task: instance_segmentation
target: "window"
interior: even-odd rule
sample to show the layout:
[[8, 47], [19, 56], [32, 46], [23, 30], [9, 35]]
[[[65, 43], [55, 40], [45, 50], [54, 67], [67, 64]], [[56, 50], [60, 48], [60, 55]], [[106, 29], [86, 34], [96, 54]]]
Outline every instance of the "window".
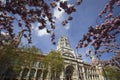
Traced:
[[27, 76], [29, 69], [25, 68], [23, 71], [22, 75], [22, 79], [23, 79]]
[[34, 75], [36, 71], [35, 69], [32, 69], [30, 73], [30, 79], [35, 77], [34, 76]]

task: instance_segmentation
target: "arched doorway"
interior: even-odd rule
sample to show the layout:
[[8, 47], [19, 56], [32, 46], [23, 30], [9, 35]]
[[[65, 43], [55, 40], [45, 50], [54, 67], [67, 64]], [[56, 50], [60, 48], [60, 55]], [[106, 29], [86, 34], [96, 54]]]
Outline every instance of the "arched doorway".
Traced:
[[65, 72], [65, 80], [72, 80], [72, 76], [74, 71], [74, 67], [71, 65], [70, 65], [66, 67]]

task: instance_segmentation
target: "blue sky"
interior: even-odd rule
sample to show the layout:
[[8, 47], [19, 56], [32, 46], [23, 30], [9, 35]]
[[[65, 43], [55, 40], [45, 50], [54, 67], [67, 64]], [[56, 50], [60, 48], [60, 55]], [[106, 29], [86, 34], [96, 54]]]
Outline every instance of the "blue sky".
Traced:
[[[57, 26], [55, 31], [56, 37], [55, 41], [57, 42], [59, 37], [62, 35], [64, 35], [68, 37], [70, 42], [71, 47], [75, 50], [75, 47], [80, 39], [82, 39], [82, 37], [86, 32], [87, 34], [88, 28], [91, 25], [95, 25], [97, 20], [99, 23], [100, 21], [100, 20], [98, 16], [98, 15], [104, 7], [105, 3], [109, 2], [107, 1], [109, 0], [83, 0], [83, 1], [80, 6], [77, 7], [77, 12], [72, 14], [72, 15], [74, 18], [72, 21], [65, 26], [63, 26], [61, 25], [61, 21], [65, 19], [66, 18], [66, 14], [65, 16], [64, 11], [58, 12], [55, 8], [54, 11], [54, 16], [58, 17], [57, 18], [56, 23]], [[38, 48], [42, 50], [42, 52], [47, 53], [51, 50], [55, 50], [56, 48], [56, 46], [51, 43], [50, 39], [51, 39], [49, 34], [47, 34], [45, 29], [41, 31], [40, 31], [35, 28], [34, 28], [32, 34], [33, 32], [32, 39], [32, 45], [34, 45]], [[79, 48], [78, 53], [84, 54], [86, 51], [86, 49], [80, 49]], [[33, 28], [34, 27], [36, 26], [40, 24], [33, 24]], [[85, 58], [83, 55], [83, 59]], [[25, 42], [24, 40], [23, 42]], [[48, 25], [49, 27], [49, 24]]]

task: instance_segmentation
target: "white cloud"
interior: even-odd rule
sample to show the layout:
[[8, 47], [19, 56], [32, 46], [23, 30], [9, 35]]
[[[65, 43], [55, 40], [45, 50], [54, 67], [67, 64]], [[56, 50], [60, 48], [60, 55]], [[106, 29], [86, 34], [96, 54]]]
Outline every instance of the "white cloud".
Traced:
[[[63, 19], [64, 21], [66, 17], [64, 13], [64, 10], [61, 8], [59, 6], [59, 3], [57, 3], [57, 6], [54, 10], [54, 15], [56, 18], [56, 23], [60, 23], [61, 22], [62, 24]], [[69, 23], [65, 25], [65, 29], [68, 30], [70, 27], [70, 23]], [[61, 1], [65, 2], [63, 1], [69, 1], [67, 0], [61, 0]], [[59, 8], [62, 10], [60, 12], [58, 9]], [[70, 3], [68, 6], [72, 6]]]
[[37, 32], [37, 36], [39, 36], [40, 37], [50, 35], [46, 32], [46, 28], [45, 28], [41, 30], [38, 29], [38, 26], [42, 25], [39, 23], [37, 23], [37, 26], [34, 30], [36, 34]]
[[1, 0], [3, 2], [6, 0]]
[[[63, 15], [64, 11], [63, 9], [58, 6], [61, 4], [57, 3], [57, 6], [54, 10], [54, 16], [58, 19], [62, 19], [64, 17], [64, 13]], [[65, 1], [69, 1], [67, 0], [59, 0], [64, 2]], [[61, 10], [60, 12], [58, 9], [59, 7]]]
[[70, 23], [67, 23], [65, 27], [65, 28], [67, 31], [70, 27]]
[[50, 35], [46, 32], [46, 28], [41, 30], [36, 29], [37, 35], [41, 37], [43, 36]]
[[57, 6], [54, 10], [54, 17], [55, 15], [56, 19], [60, 19], [59, 20], [63, 18], [63, 14], [64, 10], [60, 8], [62, 10], [60, 11], [58, 10], [59, 6], [59, 3], [57, 3]]
[[68, 4], [68, 8], [69, 7], [73, 6], [73, 4]]

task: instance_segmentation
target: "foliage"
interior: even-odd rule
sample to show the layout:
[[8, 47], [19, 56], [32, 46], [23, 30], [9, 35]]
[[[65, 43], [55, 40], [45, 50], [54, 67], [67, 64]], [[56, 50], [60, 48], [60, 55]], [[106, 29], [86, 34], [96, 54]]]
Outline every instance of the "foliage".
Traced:
[[43, 80], [45, 80], [46, 76], [47, 78], [48, 70], [44, 70], [43, 73]]
[[[51, 34], [51, 41], [52, 41], [54, 45], [56, 43], [53, 41], [55, 37], [54, 30], [56, 27], [55, 28], [55, 23], [56, 19], [53, 14], [53, 9], [56, 8], [56, 7], [58, 3], [60, 4], [58, 8], [58, 11], [61, 11], [63, 9], [65, 13], [67, 13], [69, 17], [67, 17], [69, 18], [61, 23], [64, 25], [65, 25], [69, 22], [68, 21], [72, 20], [72, 16], [69, 16], [74, 12], [76, 12], [76, 8], [74, 8], [78, 5], [80, 5], [81, 1], [81, 0], [74, 1], [73, 5], [72, 6], [68, 6], [70, 3], [66, 0], [67, 1], [53, 0], [2, 0], [4, 1], [0, 1], [0, 32], [3, 31], [8, 32], [12, 38], [13, 40], [16, 36], [16, 35], [14, 31], [15, 28], [19, 28], [21, 30], [25, 29], [24, 30], [28, 31], [28, 34], [27, 31], [24, 35], [25, 38], [27, 38], [29, 43], [31, 43], [31, 36], [32, 24], [35, 23], [39, 23], [42, 25], [38, 26], [37, 25], [38, 29], [43, 30], [41, 29], [47, 28], [46, 32]], [[51, 25], [51, 26], [46, 27], [48, 21]]]
[[[118, 38], [119, 35], [120, 37], [120, 15], [119, 13], [115, 13], [115, 12], [119, 7], [120, 9], [120, 0], [109, 0], [109, 2], [105, 4], [105, 6], [103, 10], [104, 11], [101, 11], [100, 15], [99, 13], [100, 20], [101, 20], [103, 21], [98, 24], [94, 26], [90, 26], [88, 31], [79, 42], [76, 48], [81, 48], [91, 46], [93, 46], [95, 51], [95, 55], [97, 54], [98, 56], [96, 57], [100, 57], [102, 54], [102, 53], [106, 52], [107, 53], [115, 53], [115, 54], [119, 52], [120, 52], [119, 36]], [[111, 61], [115, 61], [115, 60], [111, 60]], [[112, 63], [110, 62], [108, 61], [108, 63]], [[117, 61], [117, 58], [116, 60]], [[119, 62], [120, 64], [120, 61]]]
[[[21, 70], [22, 66], [29, 66], [30, 68], [30, 64], [31, 62], [36, 60], [35, 56], [37, 55], [35, 54], [38, 49], [34, 47], [26, 47], [16, 48], [12, 45], [2, 45], [4, 46], [0, 46], [0, 75], [5, 74], [6, 74], [7, 71], [11, 69], [11, 70], [13, 73], [17, 73]], [[0, 76], [0, 79], [2, 79], [2, 76]]]
[[[110, 0], [110, 2], [106, 4], [104, 9], [100, 15], [101, 18], [102, 14], [104, 16], [103, 14], [105, 14], [106, 17], [103, 19], [105, 19], [103, 23], [99, 23], [101, 24], [95, 26], [94, 28], [94, 26], [90, 26], [89, 29], [88, 33], [85, 35], [84, 35], [82, 40], [80, 40], [78, 46], [75, 48], [87, 47], [89, 43], [90, 44], [96, 49], [94, 50], [98, 50], [101, 46], [108, 46], [106, 47], [110, 46], [113, 47], [117, 49], [119, 49], [119, 47], [116, 43], [116, 45], [114, 44], [116, 41], [116, 35], [119, 34], [120, 30], [119, 32], [120, 21], [120, 17], [119, 12], [117, 15], [113, 15], [113, 9], [115, 9], [120, 6], [120, 5], [117, 5], [116, 7], [117, 2], [119, 4], [120, 1], [116, 0]], [[114, 49], [111, 50], [107, 49], [109, 51], [107, 52], [111, 51], [110, 52]], [[113, 7], [116, 6], [115, 8]], [[98, 51], [101, 52], [103, 51]]]
[[113, 67], [114, 65], [119, 72], [120, 72], [120, 53], [116, 53], [112, 58], [113, 59], [111, 59], [107, 62], [112, 65]]
[[[17, 50], [19, 49], [17, 49], [11, 45], [2, 45], [4, 46], [0, 46], [0, 75], [5, 74], [5, 73], [10, 67], [14, 69], [15, 70], [15, 67], [18, 67], [17, 65], [20, 65], [18, 64], [16, 65], [16, 62], [19, 62], [18, 51]], [[20, 69], [20, 68], [21, 67], [17, 68], [16, 72], [17, 71]], [[2, 79], [2, 76], [0, 76], [0, 79]], [[13, 67], [14, 65], [14, 68]]]
[[115, 67], [113, 66], [106, 66], [104, 69], [105, 72], [103, 72], [103, 76], [106, 77], [108, 78], [106, 79], [113, 80], [119, 80], [120, 78], [120, 71], [117, 71]]
[[63, 59], [60, 53], [61, 52], [54, 51], [52, 51], [46, 56], [45, 61], [45, 62], [48, 66], [48, 71], [49, 69], [51, 74], [52, 80], [58, 80], [59, 76], [61, 73], [63, 69], [63, 63], [64, 65]]

